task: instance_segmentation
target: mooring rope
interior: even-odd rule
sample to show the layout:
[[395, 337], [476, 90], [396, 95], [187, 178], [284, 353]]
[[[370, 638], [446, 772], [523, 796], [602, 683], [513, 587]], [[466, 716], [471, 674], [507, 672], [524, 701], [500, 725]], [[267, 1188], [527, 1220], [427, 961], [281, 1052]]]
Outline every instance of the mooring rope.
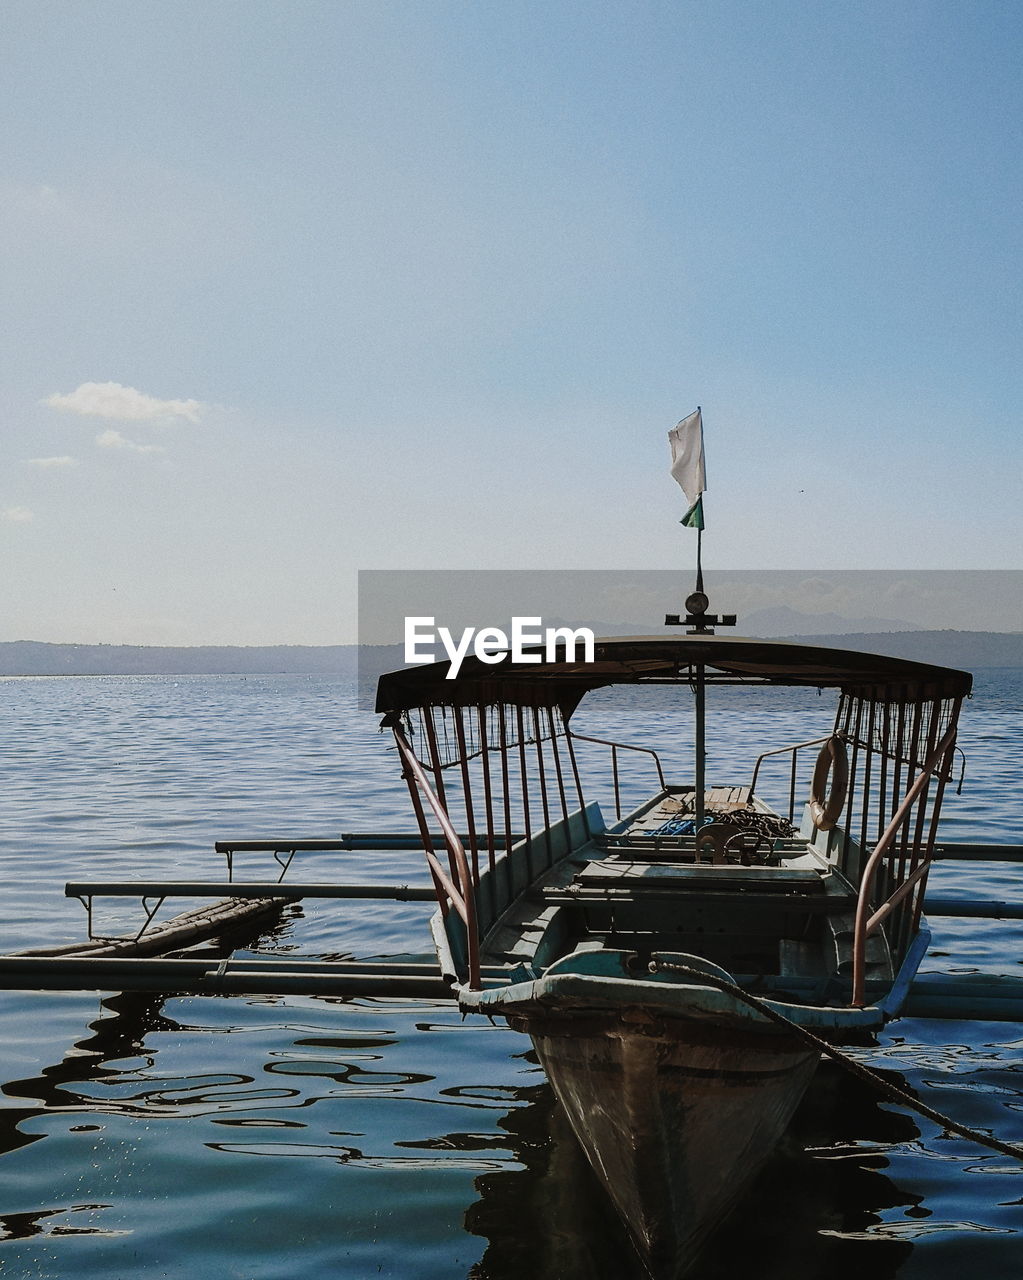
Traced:
[[713, 974], [653, 955], [649, 965], [650, 972], [661, 970], [676, 972], [722, 990], [789, 1030], [849, 1071], [895, 1101], [943, 1126], [945, 1130], [1023, 1162], [1023, 1147], [1007, 1143], [959, 1123], [882, 1078], [878, 1073], [858, 1062], [819, 1036], [794, 1022], [762, 1000], [732, 982]]

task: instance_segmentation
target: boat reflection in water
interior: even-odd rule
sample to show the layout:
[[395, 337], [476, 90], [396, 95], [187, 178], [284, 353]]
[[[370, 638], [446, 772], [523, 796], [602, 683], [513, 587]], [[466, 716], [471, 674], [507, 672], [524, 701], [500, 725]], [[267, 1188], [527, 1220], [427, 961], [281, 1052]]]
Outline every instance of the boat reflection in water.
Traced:
[[[759, 1280], [837, 1280], [869, 1273], [873, 1280], [895, 1277], [914, 1249], [911, 1240], [871, 1233], [888, 1211], [901, 1206], [903, 1214], [927, 1216], [917, 1197], [901, 1189], [886, 1175], [885, 1147], [918, 1136], [912, 1117], [880, 1108], [876, 1093], [827, 1062], [818, 1071], [782, 1143], [749, 1190], [693, 1260], [692, 1280], [725, 1280], [754, 1270]], [[466, 1229], [490, 1240], [483, 1258], [470, 1273], [471, 1280], [521, 1280], [530, 1276], [571, 1280], [647, 1280], [649, 1276], [546, 1084], [520, 1091], [524, 1103], [503, 1120], [522, 1169], [485, 1174], [476, 1181], [481, 1199], [467, 1212]], [[897, 1072], [884, 1072], [894, 1084], [906, 1084]]]
[[[915, 1140], [919, 1132], [910, 1115], [883, 1108], [876, 1093], [827, 1061], [819, 1069], [779, 1147], [732, 1213], [706, 1241], [690, 1272], [695, 1280], [726, 1280], [754, 1266], [759, 1280], [841, 1280], [869, 1272], [873, 1280], [896, 1276], [915, 1248], [906, 1228], [931, 1216], [920, 1200], [887, 1176], [888, 1148]], [[201, 1114], [213, 1107], [215, 1123], [274, 1125], [305, 1131], [301, 1149], [312, 1157], [336, 1139], [336, 1106], [367, 1091], [367, 1075], [326, 1092], [274, 1088], [270, 1097], [258, 1084], [281, 1060], [260, 1038], [242, 1073], [226, 1077], [209, 1054], [210, 1020], [168, 1009], [164, 995], [123, 993], [106, 997], [86, 1033], [48, 1066], [3, 1085], [6, 1105], [0, 1108], [0, 1155], [14, 1154], [44, 1139], [59, 1142], [58, 1130], [43, 1119], [65, 1117], [72, 1132], [109, 1127], [119, 1113], [146, 1123], [180, 1119], [177, 1152], [194, 1161], [196, 1146], [212, 1153]], [[583, 1154], [547, 1082], [524, 1086], [500, 1086], [511, 1109], [477, 1111], [478, 1126], [413, 1138], [420, 1126], [403, 1111], [404, 1091], [382, 1086], [386, 1110], [404, 1117], [395, 1132], [391, 1114], [361, 1139], [373, 1152], [368, 1164], [385, 1164], [388, 1151], [427, 1148], [432, 1156], [448, 1154], [452, 1173], [464, 1157], [495, 1156], [495, 1167], [475, 1179], [479, 1198], [465, 1213], [464, 1230], [489, 1242], [479, 1262], [451, 1274], [482, 1280], [648, 1280], [649, 1275]], [[0, 1239], [12, 1243], [38, 1237], [105, 1236], [103, 1203], [61, 1202], [52, 1158], [47, 1188], [40, 1185], [34, 1209], [16, 1212], [0, 1204]], [[343, 1261], [364, 1220], [366, 1189], [350, 1180], [361, 1161], [332, 1159], [316, 1213], [340, 1275], [355, 1275]], [[388, 1212], [390, 1240], [362, 1241], [376, 1263], [394, 1248], [413, 1258], [421, 1247], [422, 1212], [436, 1214], [429, 1178], [399, 1171], [401, 1198]], [[282, 1231], [308, 1188], [306, 1171], [286, 1185], [274, 1174], [249, 1188], [270, 1198], [263, 1209]], [[398, 1038], [371, 1062], [363, 1060], [370, 1033], [364, 1032], [357, 1051], [364, 1067], [382, 1067], [381, 1080], [395, 1080], [410, 1041]], [[452, 1098], [478, 1095], [478, 1086], [452, 1086], [450, 1075], [433, 1089], [424, 1075], [411, 1093], [446, 1102], [437, 1120], [446, 1126]], [[130, 1184], [142, 1168], [151, 1175], [164, 1157], [143, 1147], [126, 1150], [122, 1176]], [[172, 1043], [192, 1040], [207, 1074], [178, 1075]], [[311, 1012], [305, 1009], [294, 1026], [289, 1012], [281, 1045], [310, 1046]], [[136, 1211], [120, 1221], [144, 1257], [154, 1247]], [[88, 1163], [65, 1172], [92, 1193]], [[292, 1257], [293, 1275], [316, 1275], [298, 1251]], [[214, 1154], [208, 1154], [197, 1172], [222, 1177]], [[379, 1006], [347, 1007], [377, 1024]], [[125, 1072], [133, 1062], [144, 1066], [125, 1091]], [[232, 1019], [218, 1024], [222, 1033], [237, 1023], [238, 1005], [231, 1001]], [[900, 1072], [883, 1071], [892, 1084], [907, 1087]], [[193, 1262], [203, 1257], [210, 1243], [200, 1239]], [[236, 1172], [225, 1183], [237, 1203]], [[903, 1221], [889, 1234], [882, 1228], [893, 1217]], [[467, 1062], [456, 1056], [450, 1070], [465, 1071]], [[263, 1025], [268, 1015], [255, 1006], [256, 1021]], [[536, 1061], [528, 1050], [518, 1057], [526, 1064]], [[234, 1107], [226, 1080], [238, 1090]], [[237, 1069], [239, 1048], [227, 1055]], [[30, 1171], [24, 1192], [33, 1195]], [[337, 1005], [324, 1006], [336, 1020]]]

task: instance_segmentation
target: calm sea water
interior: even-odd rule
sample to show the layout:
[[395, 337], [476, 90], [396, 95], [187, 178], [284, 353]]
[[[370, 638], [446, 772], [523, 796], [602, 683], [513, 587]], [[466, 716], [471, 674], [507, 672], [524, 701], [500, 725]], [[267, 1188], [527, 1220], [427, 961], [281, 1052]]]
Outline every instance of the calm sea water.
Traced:
[[[557, 1111], [525, 1038], [483, 1021], [464, 1022], [450, 1004], [290, 997], [201, 998], [0, 992], [0, 1272], [5, 1278], [238, 1277], [244, 1280], [361, 1280], [374, 1276], [486, 1280], [628, 1280], [643, 1274]], [[67, 878], [224, 877], [212, 841], [225, 836], [412, 829], [393, 753], [346, 683], [322, 677], [0, 679], [0, 878], [0, 945], [5, 950], [75, 940], [85, 932], [82, 906], [62, 896]], [[834, 1066], [823, 1066], [781, 1149], [710, 1251], [699, 1275], [708, 1280], [754, 1264], [761, 1278], [948, 1277], [970, 1268], [996, 1277], [1023, 1271], [1023, 1168], [877, 1098]], [[861, 1057], [957, 1119], [1023, 1144], [1023, 1025], [903, 1020]], [[1023, 672], [983, 674], [960, 735], [969, 762], [963, 795], [947, 799], [944, 837], [1019, 843], [1023, 805], [1020, 744]], [[376, 954], [427, 950], [423, 905], [318, 903], [290, 909], [279, 927], [256, 944], [259, 953]], [[827, 732], [834, 704], [811, 694], [718, 692], [712, 707], [710, 781], [747, 780], [757, 751]], [[690, 750], [664, 690], [627, 707], [616, 694], [596, 695], [577, 717], [576, 730], [664, 746], [669, 772], [682, 781]], [[937, 919], [930, 968], [1021, 973], [1023, 924]], [[424, 880], [414, 854], [303, 855], [302, 879]], [[940, 869], [940, 891], [1020, 899], [1018, 871], [1003, 867]], [[137, 906], [102, 907], [100, 930], [138, 923]], [[256, 879], [273, 871], [253, 854], [239, 873]], [[759, 716], [754, 740], [744, 714], [752, 702]]]

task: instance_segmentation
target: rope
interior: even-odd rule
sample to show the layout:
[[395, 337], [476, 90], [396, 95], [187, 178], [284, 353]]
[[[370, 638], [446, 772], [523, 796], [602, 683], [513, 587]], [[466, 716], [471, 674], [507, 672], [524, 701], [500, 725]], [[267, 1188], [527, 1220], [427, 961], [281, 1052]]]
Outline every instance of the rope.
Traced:
[[[707, 822], [730, 824], [744, 831], [751, 831], [769, 840], [791, 837], [796, 829], [785, 819], [751, 810], [724, 810], [711, 807], [706, 809], [705, 816]], [[693, 818], [679, 815], [669, 819], [660, 826], [646, 833], [652, 836], [678, 836], [696, 834], [696, 824]]]
[[819, 1036], [794, 1022], [763, 1001], [728, 980], [695, 968], [663, 959], [655, 955], [648, 966], [651, 973], [660, 970], [676, 972], [688, 977], [698, 979], [700, 983], [714, 986], [740, 1000], [772, 1021], [791, 1031], [854, 1075], [863, 1080], [891, 1099], [941, 1125], [946, 1130], [1017, 1160], [1023, 1161], [1023, 1147], [1007, 1143], [959, 1123], [882, 1078], [878, 1073], [853, 1059]]

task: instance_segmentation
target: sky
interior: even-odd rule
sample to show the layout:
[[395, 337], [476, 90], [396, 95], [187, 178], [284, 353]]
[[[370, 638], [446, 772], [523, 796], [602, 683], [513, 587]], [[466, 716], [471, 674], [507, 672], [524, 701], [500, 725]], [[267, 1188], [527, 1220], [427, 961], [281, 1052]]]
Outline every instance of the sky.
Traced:
[[0, 640], [146, 644], [336, 644], [355, 640], [358, 570], [667, 569], [693, 565], [696, 534], [678, 524], [687, 502], [669, 475], [668, 429], [702, 405], [707, 455], [705, 570], [1021, 569], [1021, 350], [1023, 8], [1013, 0], [866, 0], [841, 6], [801, 0], [590, 0], [177, 0], [172, 4], [7, 0], [0, 14], [0, 244]]

